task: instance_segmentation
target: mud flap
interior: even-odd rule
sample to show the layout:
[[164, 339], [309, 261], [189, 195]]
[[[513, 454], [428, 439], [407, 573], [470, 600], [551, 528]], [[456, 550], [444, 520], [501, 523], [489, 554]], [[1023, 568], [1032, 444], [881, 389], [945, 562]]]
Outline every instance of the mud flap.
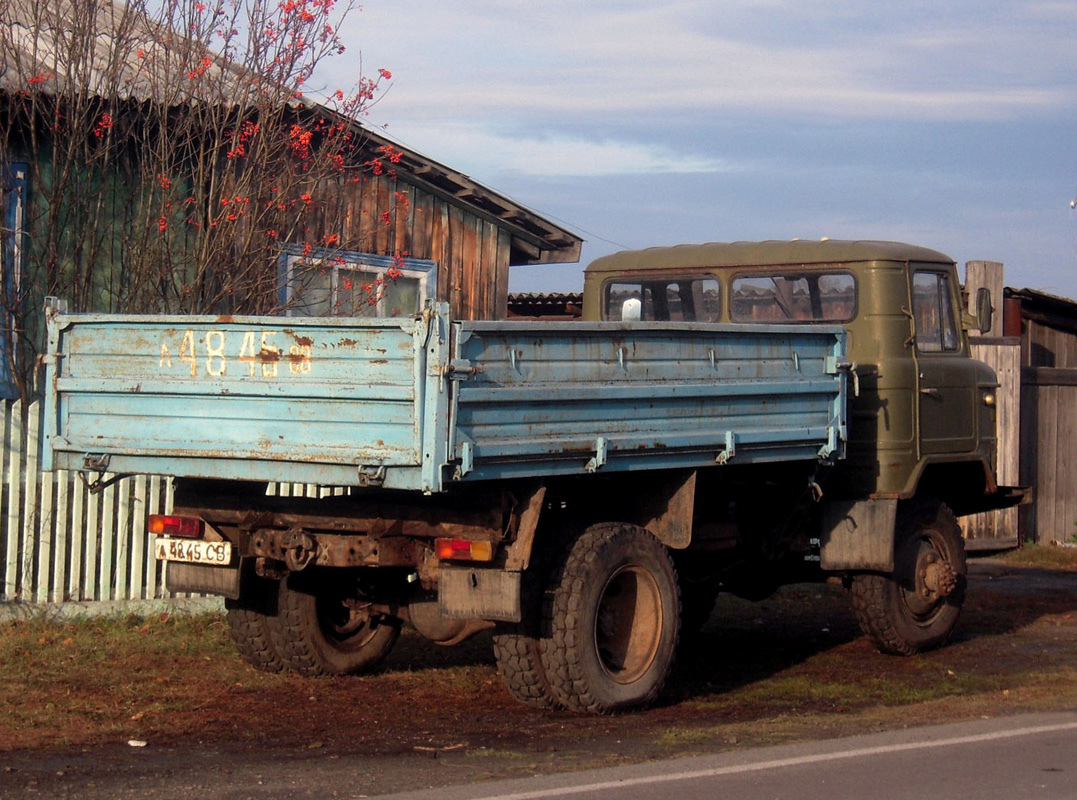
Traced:
[[173, 593], [213, 594], [234, 600], [240, 598], [240, 570], [238, 566], [221, 566], [185, 563], [171, 560], [167, 565], [166, 580], [166, 588]]
[[442, 563], [438, 575], [438, 605], [440, 614], [447, 619], [481, 619], [511, 622], [520, 622], [522, 618], [520, 598], [521, 572], [489, 569], [449, 566]]
[[821, 568], [828, 571], [850, 569], [889, 572], [894, 570], [894, 542], [897, 500], [888, 498], [851, 501], [833, 501], [825, 508], [820, 546]]

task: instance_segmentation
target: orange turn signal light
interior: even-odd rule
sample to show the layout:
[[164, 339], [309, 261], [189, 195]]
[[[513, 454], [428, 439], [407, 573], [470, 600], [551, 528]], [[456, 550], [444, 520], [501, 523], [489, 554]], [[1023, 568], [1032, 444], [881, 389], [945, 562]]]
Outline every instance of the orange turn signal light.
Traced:
[[435, 552], [438, 560], [482, 561], [487, 562], [493, 560], [493, 545], [490, 541], [444, 538], [436, 538], [435, 543]]

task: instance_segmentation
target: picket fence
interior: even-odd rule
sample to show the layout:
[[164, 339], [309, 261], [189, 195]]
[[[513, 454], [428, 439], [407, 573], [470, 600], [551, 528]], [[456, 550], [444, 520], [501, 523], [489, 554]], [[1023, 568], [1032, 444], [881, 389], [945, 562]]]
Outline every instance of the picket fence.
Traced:
[[160, 599], [166, 597], [163, 567], [153, 556], [153, 536], [147, 533], [147, 515], [168, 512], [172, 501], [172, 481], [158, 477], [139, 476], [122, 480], [97, 493], [91, 493], [81, 475], [67, 471], [45, 472], [40, 469], [42, 409], [36, 402], [28, 407], [16, 402], [4, 403], [2, 467], [3, 477], [0, 507], [0, 564], [3, 568], [0, 598], [4, 602], [51, 603]]

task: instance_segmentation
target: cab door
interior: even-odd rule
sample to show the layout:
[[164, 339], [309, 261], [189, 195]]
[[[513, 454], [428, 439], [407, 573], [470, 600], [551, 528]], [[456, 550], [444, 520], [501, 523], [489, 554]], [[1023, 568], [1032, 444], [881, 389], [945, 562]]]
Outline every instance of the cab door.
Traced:
[[914, 358], [916, 363], [917, 421], [920, 455], [972, 452], [976, 442], [975, 396], [976, 392], [976, 366], [965, 350], [959, 322], [958, 288], [952, 271], [942, 267], [925, 267], [912, 270], [911, 287], [914, 334]]

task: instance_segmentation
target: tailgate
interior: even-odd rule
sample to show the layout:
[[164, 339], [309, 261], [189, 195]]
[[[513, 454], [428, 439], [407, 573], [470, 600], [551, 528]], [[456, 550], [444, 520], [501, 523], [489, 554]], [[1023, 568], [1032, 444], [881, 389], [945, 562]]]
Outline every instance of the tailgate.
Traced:
[[53, 313], [50, 319], [45, 452], [55, 468], [345, 485], [375, 480], [422, 489], [426, 347], [440, 347], [439, 336], [427, 337], [430, 318], [384, 320], [260, 317], [73, 315]]

